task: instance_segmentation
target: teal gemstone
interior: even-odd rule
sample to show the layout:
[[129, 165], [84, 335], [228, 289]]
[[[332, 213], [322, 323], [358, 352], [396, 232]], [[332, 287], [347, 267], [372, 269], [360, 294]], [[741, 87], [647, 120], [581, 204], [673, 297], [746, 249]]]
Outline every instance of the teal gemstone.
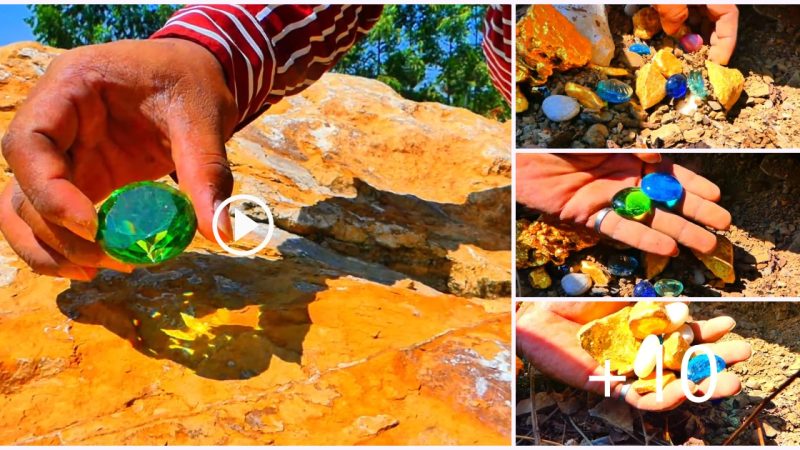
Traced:
[[603, 100], [613, 104], [625, 103], [629, 101], [633, 94], [633, 88], [629, 85], [621, 81], [614, 79], [600, 81], [597, 85], [596, 92]]
[[612, 207], [616, 213], [625, 218], [636, 220], [642, 220], [652, 211], [652, 203], [650, 198], [638, 187], [626, 188], [618, 192], [612, 199]]
[[138, 265], [149, 265], [162, 263], [182, 253], [192, 240], [195, 234], [197, 222], [191, 202], [188, 197], [178, 190], [164, 183], [145, 181], [127, 185], [113, 192], [98, 210], [98, 225], [97, 242], [109, 256], [126, 263]]
[[684, 289], [683, 285], [680, 281], [672, 279], [661, 279], [654, 284], [654, 288], [657, 294], [662, 297], [675, 297], [680, 296]]
[[699, 70], [695, 70], [690, 72], [687, 80], [687, 84], [690, 91], [696, 96], [704, 100], [707, 97], [708, 93], [706, 89], [702, 74]]

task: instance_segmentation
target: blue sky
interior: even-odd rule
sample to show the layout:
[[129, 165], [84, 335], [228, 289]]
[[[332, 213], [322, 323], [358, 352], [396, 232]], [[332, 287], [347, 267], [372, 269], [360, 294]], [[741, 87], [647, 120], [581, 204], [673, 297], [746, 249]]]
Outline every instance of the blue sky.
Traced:
[[30, 15], [26, 5], [11, 5], [5, 4], [0, 6], [0, 46], [6, 45], [13, 42], [28, 40], [35, 40], [30, 27], [22, 20]]

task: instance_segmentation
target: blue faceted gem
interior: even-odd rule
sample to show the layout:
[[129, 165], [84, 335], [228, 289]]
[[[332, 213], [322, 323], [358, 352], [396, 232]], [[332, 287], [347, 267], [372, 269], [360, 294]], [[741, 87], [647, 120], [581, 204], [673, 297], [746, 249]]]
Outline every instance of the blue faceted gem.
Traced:
[[687, 87], [687, 80], [685, 76], [681, 74], [676, 74], [671, 76], [667, 79], [666, 86], [666, 92], [668, 96], [675, 99], [684, 97], [686, 95]]
[[641, 184], [641, 188], [644, 193], [654, 201], [666, 203], [669, 208], [670, 201], [673, 207], [681, 198], [684, 190], [681, 184], [674, 176], [664, 173], [650, 173], [642, 178]]
[[[698, 383], [707, 378], [711, 375], [710, 362], [708, 357], [704, 352], [690, 359], [687, 368], [687, 376], [693, 383]], [[719, 355], [714, 355], [715, 357], [717, 372], [720, 372], [726, 368], [725, 362]]]
[[633, 88], [629, 85], [621, 81], [614, 79], [600, 81], [597, 85], [596, 92], [606, 102], [614, 104], [624, 103], [629, 101], [633, 94]]
[[620, 277], [627, 277], [633, 275], [639, 267], [639, 262], [636, 257], [629, 255], [614, 255], [609, 259], [608, 266], [609, 272], [614, 275]]
[[702, 74], [699, 70], [695, 70], [690, 72], [688, 77], [687, 84], [690, 91], [696, 96], [704, 100], [707, 97], [708, 93], [706, 89]]
[[657, 297], [657, 294], [653, 286], [650, 282], [646, 280], [642, 280], [635, 285], [633, 293], [635, 297]]
[[638, 42], [633, 44], [627, 49], [630, 51], [637, 54], [642, 55], [649, 55], [651, 52], [649, 46], [643, 43]]

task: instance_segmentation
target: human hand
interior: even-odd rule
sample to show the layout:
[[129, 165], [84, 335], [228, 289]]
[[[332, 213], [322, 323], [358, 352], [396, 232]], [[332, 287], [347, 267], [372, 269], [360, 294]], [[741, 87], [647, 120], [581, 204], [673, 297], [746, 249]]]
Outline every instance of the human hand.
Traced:
[[[703, 6], [691, 6], [691, 11], [688, 5], [660, 4], [654, 6], [659, 14], [663, 31], [670, 36], [676, 33], [688, 19], [695, 27], [700, 26], [701, 33], [705, 38], [711, 37], [708, 41], [710, 45], [709, 58], [718, 64], [727, 65], [735, 49], [738, 29], [738, 9], [736, 5], [711, 4]], [[697, 12], [691, 15], [690, 12]]]
[[[559, 302], [545, 303], [533, 303], [518, 312], [516, 325], [517, 349], [541, 372], [574, 387], [604, 395], [604, 386], [603, 382], [589, 381], [589, 375], [603, 375], [604, 369], [581, 347], [577, 337], [578, 331], [583, 324], [618, 311], [628, 304], [621, 302]], [[712, 352], [725, 360], [726, 366], [749, 359], [752, 347], [745, 341], [716, 342], [733, 329], [736, 324], [732, 318], [724, 316], [705, 321], [690, 323], [695, 336], [693, 344], [708, 343]], [[681, 404], [686, 398], [679, 378], [664, 387], [662, 401], [658, 401], [655, 393], [640, 395], [630, 388], [624, 400], [638, 409], [650, 411], [660, 411], [673, 409]], [[719, 399], [737, 394], [741, 389], [741, 382], [735, 374], [725, 370], [718, 374], [717, 383], [711, 399]], [[706, 379], [696, 386], [694, 396], [701, 396], [708, 392], [710, 380]], [[613, 381], [611, 395], [614, 399], [620, 395], [623, 383]], [[695, 389], [694, 383], [688, 381], [690, 388]]]
[[596, 215], [604, 208], [609, 206], [613, 196], [622, 189], [639, 185], [642, 177], [651, 172], [669, 173], [676, 177], [684, 187], [684, 196], [671, 211], [656, 208], [646, 224], [626, 219], [612, 211], [606, 215], [601, 224], [600, 231], [616, 240], [644, 251], [666, 256], [677, 256], [679, 243], [705, 254], [714, 250], [717, 241], [715, 235], [699, 225], [726, 230], [732, 221], [730, 213], [715, 203], [720, 200], [720, 190], [715, 184], [689, 170], [655, 154], [518, 154], [517, 159], [517, 176], [516, 197], [518, 202], [539, 211], [559, 216], [563, 220], [575, 221], [593, 229]]
[[[237, 109], [220, 64], [208, 50], [190, 41], [177, 39], [154, 40], [124, 41], [78, 48], [64, 53], [55, 59], [19, 109], [2, 141], [3, 155], [15, 176], [0, 196], [0, 230], [14, 251], [37, 273], [83, 280], [92, 279], [100, 267], [129, 271], [133, 268], [107, 256], [94, 241], [98, 225], [94, 205], [108, 196], [115, 189], [136, 181], [157, 179], [177, 170], [180, 187], [191, 198], [197, 215], [200, 234], [213, 240], [212, 221], [215, 206], [231, 194], [233, 181], [226, 157], [224, 144], [237, 124]], [[232, 234], [228, 216], [223, 214], [220, 223], [221, 233], [226, 239]]]

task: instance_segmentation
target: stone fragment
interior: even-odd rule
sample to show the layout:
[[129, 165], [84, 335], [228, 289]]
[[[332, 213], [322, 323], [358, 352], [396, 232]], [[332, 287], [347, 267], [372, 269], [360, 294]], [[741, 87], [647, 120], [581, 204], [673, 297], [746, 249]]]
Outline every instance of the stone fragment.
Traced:
[[651, 39], [662, 30], [659, 14], [653, 7], [647, 7], [639, 10], [633, 15], [633, 28], [634, 36], [641, 39]]
[[672, 302], [665, 305], [667, 316], [670, 321], [670, 326], [663, 333], [670, 333], [677, 330], [686, 323], [689, 317], [689, 308], [685, 303], [679, 302]]
[[716, 235], [717, 239], [717, 244], [714, 250], [710, 254], [705, 254], [692, 250], [695, 256], [716, 276], [726, 284], [732, 283], [736, 281], [735, 270], [733, 264], [733, 246], [729, 239], [721, 235]]
[[669, 256], [664, 256], [652, 253], [645, 252], [643, 267], [644, 265], [645, 278], [649, 280], [660, 274], [666, 267], [669, 263], [671, 259]]
[[690, 345], [694, 342], [694, 333], [691, 326], [688, 324], [684, 324], [676, 331], [680, 333], [682, 339]]
[[616, 213], [625, 218], [636, 220], [640, 220], [646, 217], [651, 211], [651, 200], [639, 187], [632, 187], [623, 189], [613, 196], [611, 205]]
[[760, 80], [756, 79], [757, 80], [753, 80], [746, 85], [744, 89], [748, 96], [754, 98], [764, 97], [768, 97], [770, 93], [770, 85]]
[[610, 360], [610, 370], [615, 371], [619, 374], [630, 374], [633, 370], [633, 364], [640, 345], [639, 341], [634, 337], [628, 325], [629, 315], [632, 307], [628, 306], [615, 313], [588, 323], [581, 327], [578, 333], [578, 338], [583, 349], [600, 365], [604, 365], [606, 360]]
[[669, 123], [653, 131], [650, 135], [651, 142], [655, 144], [660, 139], [663, 148], [673, 147], [683, 139], [683, 136], [680, 127], [674, 123]]
[[612, 77], [626, 77], [630, 76], [630, 72], [623, 68], [595, 65], [597, 64], [589, 64], [588, 67], [602, 74]]
[[556, 122], [560, 122], [570, 120], [579, 114], [580, 108], [578, 101], [571, 97], [562, 95], [551, 95], [544, 100], [541, 105], [542, 111], [549, 120]]
[[588, 39], [592, 47], [591, 63], [599, 65], [607, 66], [611, 61], [614, 55], [615, 47], [605, 11], [605, 5], [599, 4], [570, 5], [568, 4], [555, 4], [554, 7], [568, 19], [577, 29], [581, 35]]
[[676, 331], [670, 333], [663, 343], [663, 359], [664, 367], [676, 371], [680, 371], [683, 357], [690, 345], [682, 336], [682, 332]]
[[[701, 118], [696, 118], [695, 114], [697, 113], [700, 103], [700, 99], [691, 92], [688, 97], [681, 99], [675, 106], [675, 110], [682, 115], [687, 116], [691, 116], [696, 122], [700, 122], [702, 119], [702, 115], [698, 116]], [[697, 128], [696, 131], [700, 131], [699, 132], [701, 136], [703, 132], [703, 128]], [[693, 130], [687, 130], [688, 132]], [[684, 135], [687, 133], [685, 131]]]
[[[524, 267], [535, 267], [551, 262], [558, 266], [562, 265], [571, 252], [576, 252], [595, 245], [599, 242], [599, 234], [581, 224], [562, 221], [555, 216], [547, 215], [542, 215], [535, 221], [531, 223], [521, 220], [517, 221], [517, 254], [519, 258], [520, 253], [527, 257], [528, 264]], [[521, 261], [517, 260], [517, 265], [519, 268]]]
[[594, 284], [600, 286], [607, 286], [610, 280], [610, 276], [606, 272], [599, 264], [586, 260], [582, 260], [580, 266], [580, 270], [581, 272], [590, 276]]
[[685, 76], [681, 74], [676, 74], [668, 77], [665, 87], [666, 93], [670, 98], [677, 99], [682, 98], [686, 95], [687, 89], [687, 80]]
[[546, 269], [542, 266], [533, 269], [529, 275], [529, 281], [531, 286], [536, 289], [545, 289], [549, 288], [552, 284], [552, 280]]
[[600, 98], [610, 103], [615, 104], [624, 103], [630, 100], [630, 99], [633, 94], [633, 88], [628, 84], [618, 80], [612, 79], [599, 81], [596, 90]]
[[[711, 375], [711, 365], [709, 357], [704, 353], [700, 353], [689, 360], [687, 367], [687, 373], [683, 374], [690, 380], [695, 383], [699, 383]], [[718, 355], [713, 355], [716, 363], [716, 373], [720, 372], [726, 368], [725, 361]]]
[[661, 344], [658, 336], [650, 334], [644, 338], [637, 353], [634, 363], [634, 374], [640, 378], [644, 378], [651, 374], [656, 365], [658, 354], [662, 352]]
[[697, 70], [690, 71], [687, 80], [687, 85], [690, 91], [696, 96], [701, 99], [705, 99], [707, 96], [707, 91], [705, 87], [704, 79], [701, 71]]
[[654, 287], [659, 295], [663, 297], [675, 297], [679, 296], [683, 291], [683, 285], [680, 281], [672, 279], [662, 279], [657, 281], [654, 285]]
[[598, 123], [599, 124], [594, 124], [588, 128], [582, 139], [584, 142], [592, 148], [602, 148], [606, 147], [606, 139], [609, 135], [609, 130], [605, 125]]
[[547, 4], [537, 4], [530, 7], [526, 15], [517, 23], [516, 34], [518, 64], [525, 67], [529, 70], [531, 82], [535, 85], [542, 85], [554, 71], [563, 71], [586, 65], [592, 58], [592, 45], [568, 20], [551, 5]]
[[584, 294], [590, 290], [592, 286], [592, 280], [588, 275], [581, 273], [571, 273], [564, 276], [561, 280], [561, 285], [567, 296], [579, 296]]
[[527, 111], [529, 107], [529, 103], [526, 97], [521, 91], [517, 85], [515, 91], [515, 113], [521, 113]]
[[662, 302], [648, 301], [639, 301], [633, 306], [629, 316], [628, 324], [633, 335], [638, 339], [643, 339], [651, 334], [660, 335], [664, 333], [670, 326], [670, 321], [667, 316], [666, 311]]
[[629, 51], [639, 55], [649, 55], [651, 52], [650, 47], [646, 44], [640, 42], [636, 42], [628, 47]]
[[567, 96], [574, 98], [582, 105], [587, 108], [597, 110], [605, 108], [606, 104], [594, 91], [586, 87], [573, 82], [567, 82], [564, 87]]
[[662, 101], [666, 95], [665, 83], [666, 79], [656, 67], [653, 63], [647, 63], [638, 71], [636, 81], [636, 93], [642, 108], [646, 110]]
[[642, 280], [635, 285], [633, 293], [634, 297], [658, 297], [653, 286], [650, 282], [646, 280]]
[[[656, 392], [657, 380], [657, 375], [654, 371], [648, 377], [634, 381], [631, 387], [640, 395]], [[662, 383], [661, 385], [662, 389], [677, 378], [673, 372], [665, 369], [662, 375]]]
[[710, 84], [713, 92], [718, 101], [722, 104], [726, 111], [729, 111], [738, 100], [743, 90], [744, 84], [744, 77], [739, 70], [725, 67], [711, 61], [706, 61], [705, 65], [707, 70]]
[[631, 255], [621, 254], [615, 254], [610, 257], [608, 263], [609, 271], [614, 275], [620, 277], [628, 277], [633, 275], [639, 267], [639, 259]]
[[595, 111], [585, 110], [581, 112], [579, 117], [582, 121], [593, 124], [600, 123], [606, 123], [612, 120], [614, 116], [611, 112], [606, 110], [600, 111]]
[[698, 51], [702, 47], [703, 43], [703, 38], [698, 34], [692, 33], [688, 33], [679, 38], [679, 42], [683, 50], [688, 53], [692, 53]]
[[684, 190], [680, 182], [672, 175], [665, 173], [656, 173], [654, 172], [647, 175], [642, 178], [641, 185], [642, 191], [653, 200], [663, 202], [670, 202], [680, 200]]
[[623, 64], [630, 68], [634, 69], [638, 69], [644, 65], [644, 59], [641, 55], [631, 51], [627, 49], [624, 49], [620, 58]]
[[679, 59], [675, 56], [671, 50], [663, 48], [657, 51], [652, 62], [665, 79], [673, 75], [683, 73], [682, 64]]

